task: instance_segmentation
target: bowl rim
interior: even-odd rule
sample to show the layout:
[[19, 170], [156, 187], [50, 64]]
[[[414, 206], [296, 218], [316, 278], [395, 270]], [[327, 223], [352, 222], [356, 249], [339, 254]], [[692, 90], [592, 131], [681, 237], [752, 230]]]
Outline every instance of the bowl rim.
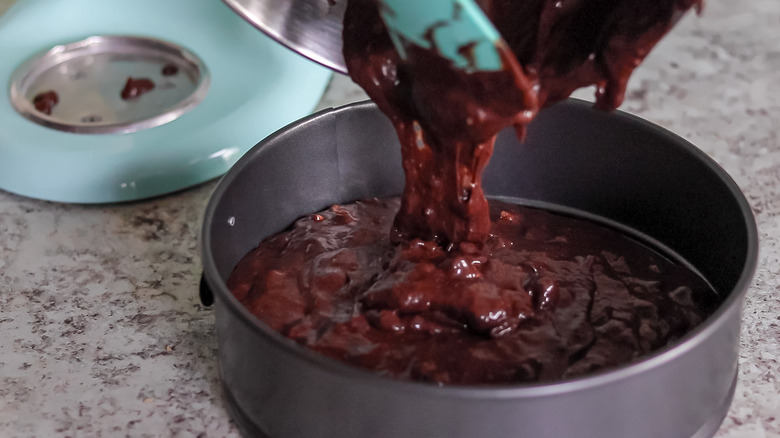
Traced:
[[[743, 269], [731, 292], [715, 311], [699, 325], [672, 344], [651, 353], [634, 362], [568, 379], [528, 384], [441, 385], [430, 383], [389, 378], [372, 371], [353, 366], [303, 347], [273, 330], [250, 312], [235, 298], [221, 279], [212, 253], [211, 229], [213, 225], [217, 206], [226, 191], [258, 154], [269, 148], [281, 146], [279, 141], [290, 132], [305, 129], [311, 125], [346, 112], [373, 109], [377, 107], [372, 101], [361, 101], [333, 108], [328, 108], [291, 123], [265, 138], [247, 152], [220, 181], [213, 192], [206, 208], [201, 231], [201, 246], [204, 278], [219, 301], [254, 332], [284, 351], [328, 373], [339, 375], [343, 378], [389, 389], [432, 396], [442, 396], [466, 399], [524, 399], [573, 393], [619, 382], [647, 372], [684, 355], [705, 341], [716, 331], [729, 322], [735, 305], [741, 312], [741, 304], [748, 290], [757, 266], [758, 256], [758, 232], [752, 209], [740, 188], [727, 172], [703, 151], [677, 134], [641, 118], [623, 111], [615, 111], [611, 114], [623, 122], [648, 131], [686, 150], [716, 174], [735, 198], [743, 217], [747, 233], [747, 252]], [[571, 98], [556, 104], [592, 111], [592, 102]]]

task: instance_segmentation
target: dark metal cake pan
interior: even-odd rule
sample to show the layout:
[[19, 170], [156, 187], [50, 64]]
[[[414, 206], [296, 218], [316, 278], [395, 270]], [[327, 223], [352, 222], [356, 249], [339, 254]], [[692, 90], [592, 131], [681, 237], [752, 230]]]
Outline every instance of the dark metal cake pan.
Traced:
[[599, 218], [667, 248], [693, 265], [725, 298], [713, 316], [675, 344], [631, 364], [576, 379], [535, 385], [473, 386], [444, 386], [388, 379], [319, 355], [274, 332], [252, 315], [230, 294], [225, 282], [236, 263], [262, 239], [287, 227], [294, 219], [338, 203], [369, 197], [401, 194], [403, 182], [399, 146], [391, 125], [372, 103], [362, 103], [324, 111], [285, 127], [250, 150], [220, 182], [207, 208], [202, 233], [204, 274], [203, 295], [214, 298], [222, 383], [231, 413], [245, 435], [276, 438], [544, 437], [611, 438], [697, 438], [713, 436], [729, 408], [736, 381], [741, 306], [756, 266], [758, 241], [754, 217], [740, 189], [712, 159], [680, 137], [633, 116], [618, 112], [610, 114], [592, 110], [589, 103], [571, 100], [544, 110], [529, 128], [525, 142], [520, 144], [511, 131], [501, 133], [483, 183], [487, 194]]

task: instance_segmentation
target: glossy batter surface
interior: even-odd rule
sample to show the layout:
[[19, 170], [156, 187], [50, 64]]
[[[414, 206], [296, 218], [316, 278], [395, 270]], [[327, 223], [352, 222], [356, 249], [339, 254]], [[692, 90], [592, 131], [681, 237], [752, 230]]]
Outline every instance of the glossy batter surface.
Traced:
[[702, 321], [717, 305], [717, 296], [696, 274], [620, 234], [594, 223], [533, 209], [491, 201], [492, 224], [484, 248], [469, 243], [442, 247], [434, 242], [415, 239], [398, 244], [391, 241], [390, 232], [400, 201], [396, 198], [339, 205], [296, 221], [292, 228], [265, 241], [241, 261], [227, 283], [238, 299], [250, 310], [273, 329], [325, 355], [393, 377], [447, 384], [474, 384], [536, 382], [572, 377], [629, 362], [677, 339]]

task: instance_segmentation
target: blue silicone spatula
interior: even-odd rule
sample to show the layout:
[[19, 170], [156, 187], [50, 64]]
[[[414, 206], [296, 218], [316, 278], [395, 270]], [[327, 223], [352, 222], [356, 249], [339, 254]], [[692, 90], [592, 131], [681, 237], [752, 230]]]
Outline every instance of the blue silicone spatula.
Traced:
[[408, 47], [414, 45], [435, 51], [452, 62], [455, 67], [469, 72], [478, 71], [497, 71], [504, 67], [497, 45], [504, 44], [499, 33], [477, 4], [472, 0], [379, 0], [381, 16], [387, 27], [394, 44], [402, 58], [406, 58]]

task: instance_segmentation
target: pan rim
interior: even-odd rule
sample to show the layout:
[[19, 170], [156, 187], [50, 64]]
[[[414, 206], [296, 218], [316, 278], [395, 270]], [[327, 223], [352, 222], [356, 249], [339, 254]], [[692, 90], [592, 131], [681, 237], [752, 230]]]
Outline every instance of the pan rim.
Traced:
[[[361, 369], [322, 355], [301, 346], [268, 327], [246, 309], [228, 290], [217, 269], [212, 250], [211, 233], [217, 206], [228, 188], [257, 154], [270, 147], [278, 146], [278, 142], [290, 131], [304, 129], [310, 125], [344, 112], [375, 109], [376, 105], [368, 100], [333, 108], [328, 108], [285, 126], [260, 142], [244, 155], [222, 179], [212, 194], [205, 213], [201, 234], [202, 260], [205, 278], [217, 298], [217, 305], [225, 305], [229, 311], [255, 332], [283, 351], [328, 373], [337, 374], [346, 379], [425, 396], [471, 399], [528, 399], [580, 392], [621, 382], [675, 361], [707, 340], [724, 325], [729, 322], [733, 311], [741, 311], [741, 306], [757, 267], [759, 242], [757, 226], [749, 204], [741, 190], [728, 173], [708, 155], [690, 142], [668, 130], [634, 115], [621, 111], [615, 111], [613, 116], [644, 130], [648, 130], [692, 154], [724, 183], [738, 205], [744, 221], [747, 242], [744, 263], [739, 277], [725, 299], [710, 317], [673, 344], [646, 355], [637, 361], [571, 379], [529, 384], [479, 385], [462, 385], [440, 386], [435, 384], [388, 378], [368, 370]], [[591, 103], [576, 98], [556, 104], [590, 110]]]

